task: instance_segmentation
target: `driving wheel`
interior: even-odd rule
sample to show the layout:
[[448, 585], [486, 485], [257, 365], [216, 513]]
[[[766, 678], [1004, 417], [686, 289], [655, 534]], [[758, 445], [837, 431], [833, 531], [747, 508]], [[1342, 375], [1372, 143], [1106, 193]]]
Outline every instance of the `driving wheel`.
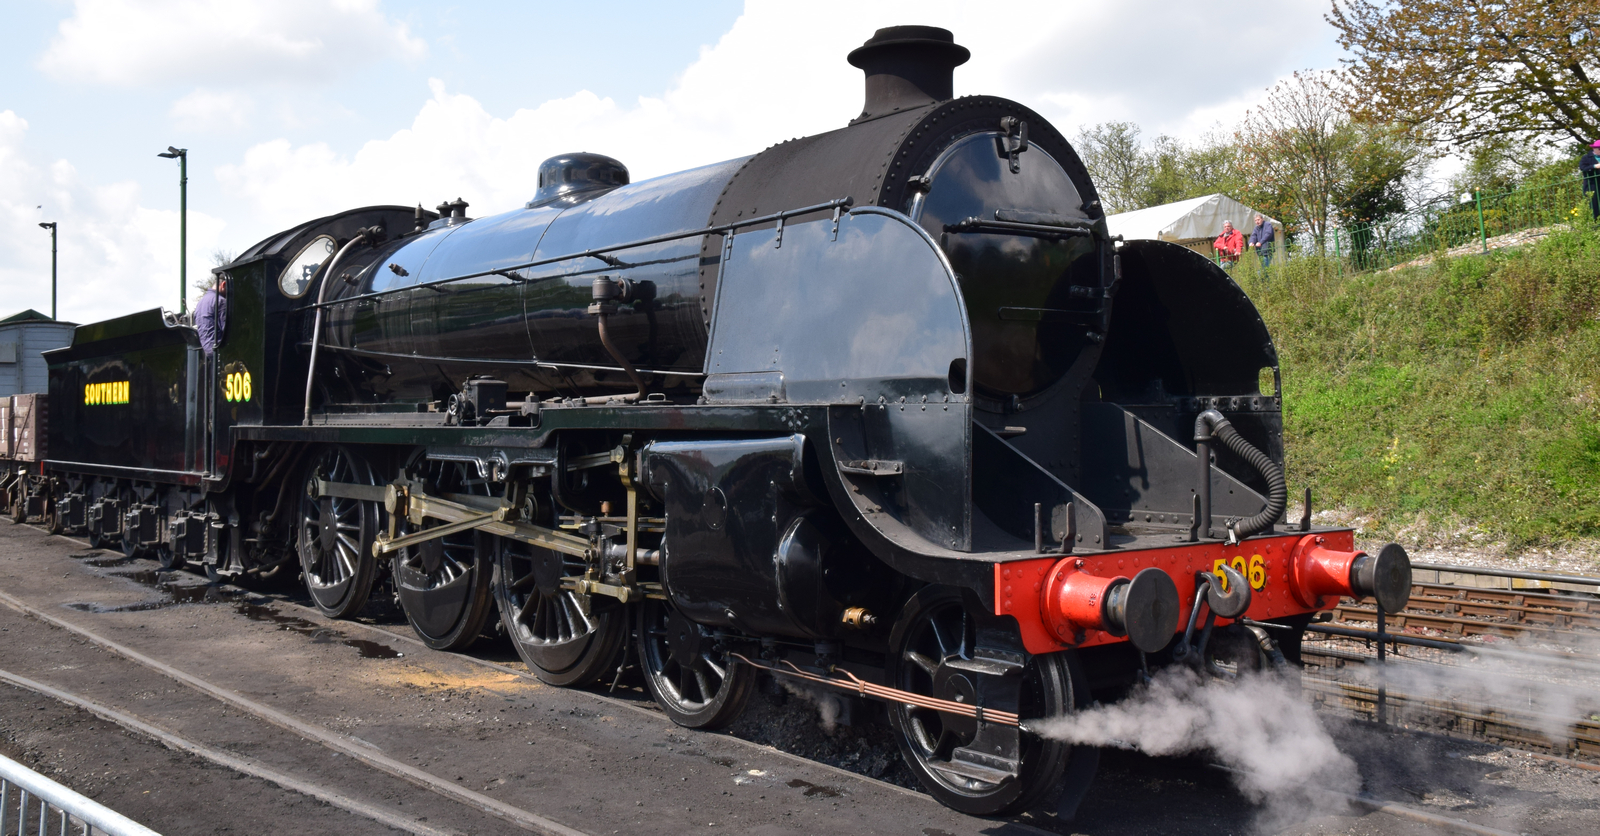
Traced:
[[543, 682], [559, 686], [575, 686], [590, 683], [611, 668], [624, 644], [628, 630], [625, 608], [613, 599], [592, 595], [591, 611], [585, 614], [573, 592], [561, 588], [562, 577], [581, 575], [585, 569], [581, 559], [497, 536], [495, 540], [496, 566], [494, 593], [502, 623], [522, 659]]
[[[398, 550], [390, 563], [396, 595], [414, 631], [425, 644], [436, 650], [462, 650], [476, 641], [492, 611], [492, 537], [468, 529], [431, 539]], [[427, 464], [426, 492], [430, 495], [463, 494], [490, 497], [488, 482], [459, 462], [435, 462]], [[398, 530], [402, 533], [413, 533], [443, 524], [435, 519], [428, 519], [419, 527], [403, 521]]]
[[319, 611], [334, 619], [354, 616], [366, 604], [374, 582], [378, 561], [370, 549], [378, 529], [381, 513], [377, 503], [342, 497], [317, 496], [316, 480], [369, 485], [375, 484], [370, 467], [352, 451], [342, 446], [332, 446], [324, 449], [310, 461], [303, 473], [299, 495], [299, 528], [296, 544], [306, 587]]
[[[927, 790], [945, 805], [972, 815], [1005, 815], [1024, 811], [1039, 804], [1069, 776], [1076, 785], [1064, 787], [1064, 793], [1076, 793], [1073, 805], [1092, 778], [1098, 752], [1023, 732], [1018, 740], [1019, 763], [1014, 776], [1001, 769], [982, 767], [981, 758], [958, 759], [956, 751], [972, 744], [978, 733], [977, 719], [902, 703], [890, 704], [890, 719], [904, 759]], [[972, 704], [979, 699], [982, 662], [973, 663], [977, 627], [958, 590], [947, 587], [927, 587], [908, 600], [891, 633], [887, 676], [891, 687], [942, 700]], [[993, 705], [996, 710], [1014, 711], [1025, 721], [1066, 716], [1087, 692], [1081, 674], [1067, 652], [1029, 656], [1022, 672], [1016, 705]]]
[[647, 598], [636, 608], [639, 661], [648, 689], [657, 702], [676, 724], [690, 728], [713, 729], [725, 726], [737, 718], [748, 700], [755, 677], [754, 671], [748, 666], [728, 659], [715, 649], [714, 638], [706, 628], [690, 620], [668, 602]]

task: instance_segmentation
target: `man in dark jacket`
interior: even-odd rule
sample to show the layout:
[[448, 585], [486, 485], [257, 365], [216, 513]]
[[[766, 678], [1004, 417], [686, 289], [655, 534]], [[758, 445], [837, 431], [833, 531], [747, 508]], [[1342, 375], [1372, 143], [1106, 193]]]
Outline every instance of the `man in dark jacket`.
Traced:
[[1580, 173], [1583, 179], [1583, 190], [1588, 196], [1593, 217], [1600, 220], [1600, 140], [1596, 140], [1592, 145], [1589, 152], [1582, 157], [1579, 163]]
[[205, 354], [209, 356], [213, 354], [225, 335], [227, 312], [226, 290], [227, 282], [226, 277], [220, 275], [198, 302], [194, 310], [194, 322]]
[[1249, 246], [1255, 251], [1260, 259], [1261, 268], [1265, 269], [1270, 265], [1274, 252], [1275, 229], [1271, 223], [1265, 221], [1262, 215], [1258, 213], [1254, 217], [1254, 228], [1248, 241]]

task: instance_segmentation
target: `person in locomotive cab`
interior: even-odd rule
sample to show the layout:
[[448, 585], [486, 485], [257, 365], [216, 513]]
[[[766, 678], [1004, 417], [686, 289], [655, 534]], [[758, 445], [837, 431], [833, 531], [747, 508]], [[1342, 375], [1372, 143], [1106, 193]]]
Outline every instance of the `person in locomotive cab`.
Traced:
[[195, 326], [204, 352], [208, 356], [213, 354], [225, 335], [227, 312], [226, 290], [227, 280], [225, 275], [218, 275], [213, 280], [210, 286], [195, 306], [194, 315]]
[[1275, 230], [1272, 224], [1265, 221], [1262, 215], [1258, 213], [1254, 217], [1254, 228], [1248, 242], [1250, 247], [1254, 249], [1260, 260], [1260, 264], [1263, 269], [1269, 267], [1273, 256], [1273, 247]]
[[1238, 260], [1245, 245], [1243, 235], [1239, 230], [1235, 229], [1229, 220], [1225, 220], [1223, 224], [1223, 233], [1213, 241], [1213, 246], [1216, 251], [1222, 267], [1229, 270]]

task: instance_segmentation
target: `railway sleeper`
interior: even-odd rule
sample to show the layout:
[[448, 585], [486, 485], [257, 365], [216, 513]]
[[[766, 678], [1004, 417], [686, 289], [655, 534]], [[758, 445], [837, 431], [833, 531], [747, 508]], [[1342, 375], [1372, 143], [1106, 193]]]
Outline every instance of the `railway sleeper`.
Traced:
[[[1421, 627], [1457, 635], [1497, 635], [1507, 637], [1523, 635], [1573, 642], [1580, 641], [1586, 632], [1558, 629], [1541, 625], [1510, 622], [1494, 622], [1476, 619], [1408, 612], [1387, 617], [1387, 629], [1399, 630], [1409, 627]], [[1333, 610], [1334, 620], [1356, 623], [1376, 623], [1376, 609], [1342, 604]]]

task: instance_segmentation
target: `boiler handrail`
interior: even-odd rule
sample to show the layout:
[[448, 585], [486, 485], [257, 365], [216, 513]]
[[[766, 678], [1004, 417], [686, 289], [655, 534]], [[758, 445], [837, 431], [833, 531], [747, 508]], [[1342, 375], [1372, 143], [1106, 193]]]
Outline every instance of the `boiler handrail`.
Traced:
[[581, 258], [597, 258], [607, 253], [701, 236], [730, 233], [739, 228], [832, 209], [836, 214], [853, 204], [853, 198], [848, 196], [822, 203], [734, 221], [729, 223], [662, 235], [540, 259], [492, 269], [351, 296], [304, 306], [296, 310], [314, 310], [409, 291], [494, 275], [504, 275], [511, 272]]

